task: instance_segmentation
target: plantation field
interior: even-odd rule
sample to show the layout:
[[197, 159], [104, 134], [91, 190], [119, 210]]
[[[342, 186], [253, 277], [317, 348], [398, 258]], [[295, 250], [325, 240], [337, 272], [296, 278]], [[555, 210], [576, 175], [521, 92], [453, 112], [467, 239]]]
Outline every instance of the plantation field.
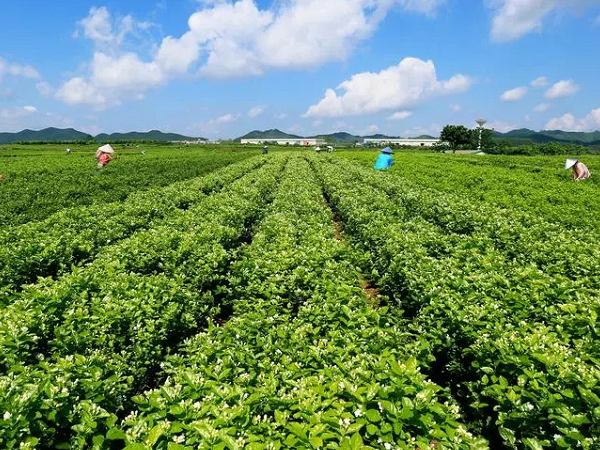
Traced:
[[[564, 171], [565, 156], [550, 156], [542, 157], [455, 155], [399, 152], [396, 156], [395, 165], [390, 172], [406, 177], [422, 186], [439, 190], [463, 194], [474, 200], [488, 202], [507, 208], [531, 212], [553, 222], [560, 223], [571, 229], [578, 228], [600, 230], [600, 222], [597, 218], [600, 211], [600, 198], [597, 194], [600, 184], [598, 177], [592, 177], [584, 183], [568, 183], [571, 177], [571, 171]], [[580, 158], [588, 167], [592, 174], [600, 172], [600, 155], [585, 155]], [[361, 162], [367, 166], [372, 166], [373, 154], [362, 152], [345, 152], [345, 156]]]
[[[174, 182], [196, 177], [222, 166], [248, 157], [257, 151], [212, 151], [165, 146], [147, 145], [140, 148], [124, 148], [115, 144], [119, 157], [110, 163], [104, 170], [97, 170], [94, 155], [97, 146], [71, 146], [73, 153], [65, 155], [65, 145], [58, 146], [52, 145], [35, 147], [30, 145], [14, 146], [0, 152], [0, 173], [6, 178], [0, 185], [0, 226], [21, 224], [31, 221], [44, 219], [53, 213], [67, 207], [123, 201], [131, 192], [170, 184]], [[142, 149], [146, 150], [146, 155], [141, 154]]]
[[[205, 150], [179, 156], [188, 174], [158, 187], [132, 186], [123, 200], [57, 210], [45, 219], [0, 228], [0, 448], [132, 450], [253, 449], [453, 449], [600, 449], [600, 347], [597, 319], [600, 308], [600, 247], [596, 238], [595, 182], [572, 184], [560, 158], [483, 157], [398, 153], [392, 170], [385, 173], [371, 171], [376, 152], [346, 152], [324, 155], [306, 151], [277, 151], [264, 155]], [[134, 169], [110, 172], [111, 165], [100, 175], [117, 187]], [[32, 156], [14, 156], [14, 177], [19, 179], [29, 166], [18, 162]], [[162, 178], [180, 170], [175, 162], [162, 168]], [[121, 159], [122, 166], [137, 165], [140, 155]], [[40, 155], [59, 164], [66, 155]], [[577, 220], [564, 217], [564, 211], [581, 214]], [[166, 149], [163, 158], [177, 160]], [[575, 201], [558, 201], [569, 194]]]

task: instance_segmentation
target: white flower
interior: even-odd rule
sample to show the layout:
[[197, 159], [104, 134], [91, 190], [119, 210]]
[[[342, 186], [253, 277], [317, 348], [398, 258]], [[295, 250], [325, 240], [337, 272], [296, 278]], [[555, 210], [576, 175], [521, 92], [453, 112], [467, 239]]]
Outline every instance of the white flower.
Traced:
[[381, 403], [382, 402], [378, 402], [378, 407], [381, 413], [382, 411], [383, 413], [383, 407]]
[[358, 409], [354, 412], [355, 417], [357, 417], [357, 418], [362, 416], [363, 414], [361, 409], [360, 408]]
[[11, 420], [9, 419], [13, 416], [12, 415], [10, 412], [6, 411], [3, 416], [3, 419], [6, 421]]
[[348, 426], [351, 424], [351, 420], [350, 418], [346, 418], [345, 420], [344, 418], [344, 423], [347, 427]]
[[386, 442], [385, 441], [384, 446], [386, 450], [391, 450], [392, 446], [390, 443]]
[[183, 444], [181, 443], [185, 442], [185, 436], [183, 435], [173, 436], [173, 441], [179, 444]]

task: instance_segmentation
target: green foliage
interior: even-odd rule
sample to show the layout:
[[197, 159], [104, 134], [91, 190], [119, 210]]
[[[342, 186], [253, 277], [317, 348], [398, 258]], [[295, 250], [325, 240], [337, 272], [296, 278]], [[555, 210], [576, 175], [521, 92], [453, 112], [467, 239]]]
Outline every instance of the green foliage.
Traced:
[[460, 148], [472, 146], [473, 139], [473, 135], [472, 131], [461, 125], [446, 125], [443, 129], [440, 135], [440, 139], [444, 142], [447, 142], [451, 148], [455, 150]]
[[[592, 216], [581, 222], [587, 234], [556, 219], [556, 205], [546, 201], [529, 160], [551, 173], [563, 158], [471, 157], [408, 153], [387, 173], [374, 172], [356, 161], [372, 164], [373, 153], [351, 154], [354, 161], [336, 156], [280, 152], [235, 163], [199, 178], [135, 193], [121, 203], [66, 209], [41, 222], [7, 228], [0, 233], [0, 288], [4, 293], [0, 321], [0, 448], [99, 450], [286, 449], [485, 450], [491, 447], [521, 450], [571, 448], [594, 450], [600, 445], [600, 350], [597, 319], [600, 312], [600, 252]], [[481, 170], [497, 173], [496, 188], [473, 181]], [[474, 186], [474, 193], [449, 192], [460, 177]], [[512, 191], [510, 181], [524, 185], [523, 191]], [[369, 282], [377, 286], [375, 295], [363, 286]]]
[[8, 225], [12, 226], [43, 219], [60, 210], [67, 207], [107, 203], [125, 200], [132, 192], [170, 184], [178, 181], [196, 177], [233, 162], [249, 157], [252, 153], [241, 153], [197, 151], [192, 155], [174, 151], [157, 150], [149, 151], [147, 155], [125, 152], [121, 154], [104, 169], [98, 170], [92, 152], [78, 151], [70, 155], [65, 155], [64, 150], [59, 153], [46, 153], [39, 155], [13, 157], [0, 155], [0, 172], [5, 178], [0, 183], [0, 227]]

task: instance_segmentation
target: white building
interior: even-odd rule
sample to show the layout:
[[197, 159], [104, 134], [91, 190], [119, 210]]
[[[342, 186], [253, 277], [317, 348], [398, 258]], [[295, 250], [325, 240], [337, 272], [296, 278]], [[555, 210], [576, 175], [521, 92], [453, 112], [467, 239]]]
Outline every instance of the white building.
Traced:
[[397, 145], [401, 145], [415, 147], [431, 147], [442, 142], [438, 139], [430, 139], [408, 138], [388, 138], [378, 139], [364, 138], [364, 145], [391, 145], [389, 144]]
[[308, 138], [288, 138], [272, 139], [266, 138], [264, 139], [241, 139], [241, 144], [269, 144], [275, 143], [279, 145], [304, 146], [308, 147], [322, 145], [326, 144], [326, 141], [322, 139]]

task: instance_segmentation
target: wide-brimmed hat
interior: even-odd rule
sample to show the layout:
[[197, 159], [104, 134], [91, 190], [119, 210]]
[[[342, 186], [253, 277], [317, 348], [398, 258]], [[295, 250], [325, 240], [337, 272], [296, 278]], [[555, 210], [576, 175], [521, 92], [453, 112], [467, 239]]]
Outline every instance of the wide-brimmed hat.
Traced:
[[573, 167], [577, 162], [577, 160], [575, 159], [567, 159], [565, 165], [565, 170], [567, 170]]
[[383, 153], [392, 154], [394, 153], [392, 149], [389, 147], [387, 147], [380, 151]]
[[106, 144], [98, 148], [98, 151], [104, 153], [114, 154], [115, 152], [114, 150], [110, 144]]

